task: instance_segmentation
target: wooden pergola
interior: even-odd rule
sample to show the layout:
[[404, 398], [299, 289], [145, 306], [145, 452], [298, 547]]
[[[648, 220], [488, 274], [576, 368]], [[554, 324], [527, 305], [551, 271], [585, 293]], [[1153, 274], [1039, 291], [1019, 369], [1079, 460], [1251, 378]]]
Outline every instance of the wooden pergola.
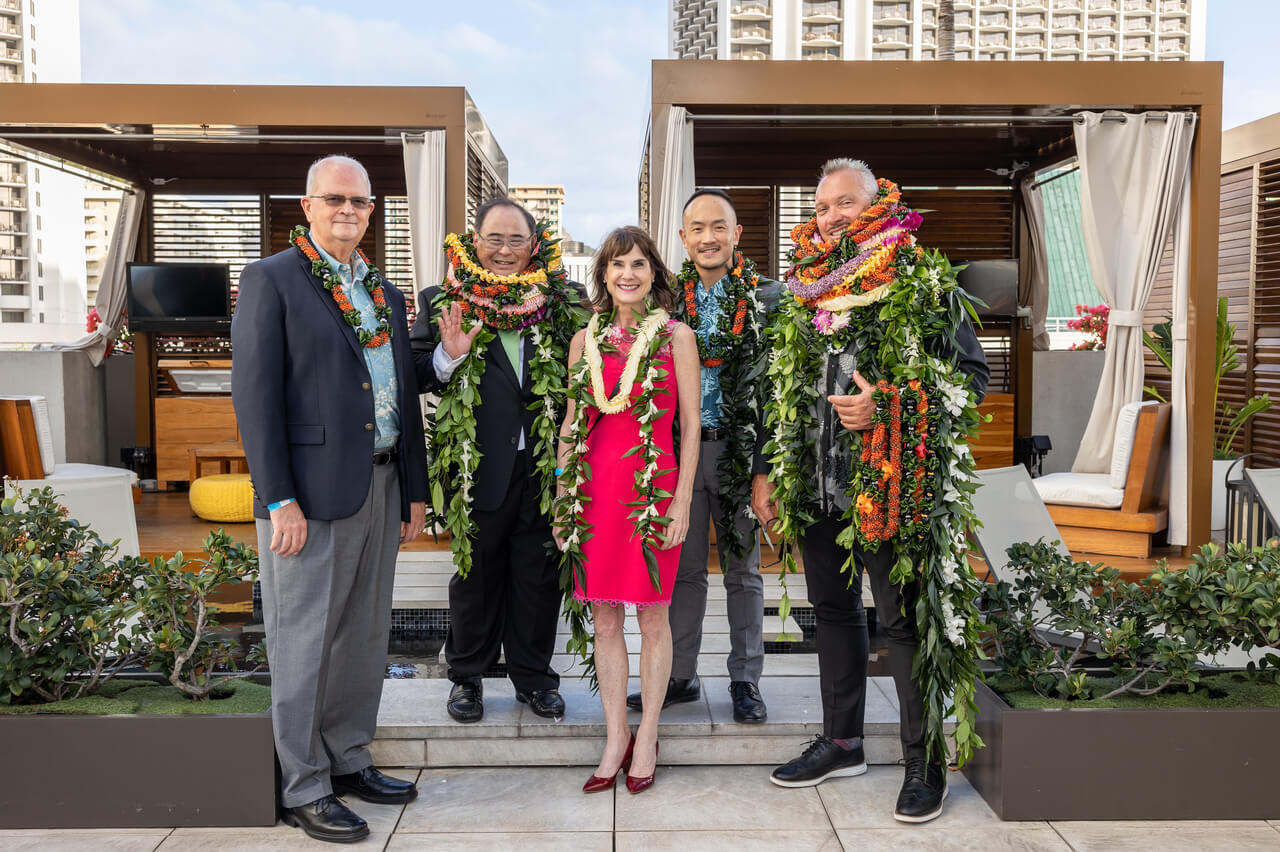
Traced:
[[[302, 220], [298, 204], [309, 164], [326, 154], [343, 153], [359, 159], [368, 169], [375, 194], [381, 199], [407, 194], [402, 133], [445, 130], [445, 223], [447, 231], [463, 231], [476, 205], [492, 194], [507, 194], [507, 159], [469, 94], [463, 87], [374, 87], [64, 84], [0, 83], [0, 139], [40, 152], [44, 158], [117, 178], [149, 190], [134, 260], [152, 261], [155, 248], [154, 193], [194, 196], [256, 196], [259, 200], [262, 254], [287, 248], [289, 230]], [[157, 447], [155, 403], [160, 383], [151, 339], [137, 334], [135, 363], [137, 444]], [[387, 247], [375, 216], [362, 246], [375, 264], [382, 265]], [[231, 420], [215, 434], [189, 439], [199, 443], [236, 437], [228, 396], [222, 418]]]
[[[899, 182], [912, 205], [933, 211], [920, 233], [921, 241], [959, 261], [1019, 256], [1019, 177], [1075, 155], [1071, 117], [1082, 110], [1194, 110], [1198, 118], [1191, 163], [1189, 355], [1189, 540], [1192, 547], [1209, 540], [1214, 327], [1217, 274], [1222, 65], [1208, 62], [907, 62], [699, 61], [654, 61], [652, 66], [651, 134], [640, 177], [641, 219], [651, 225], [667, 155], [664, 130], [671, 107], [685, 107], [694, 121], [694, 168], [697, 184], [734, 187], [744, 229], [743, 250], [778, 269], [779, 192], [782, 187], [814, 185], [820, 164], [833, 156], [865, 159], [878, 174]], [[1030, 335], [1021, 322], [1009, 322], [1009, 390], [1015, 395], [1015, 434], [1029, 433], [1031, 399]]]

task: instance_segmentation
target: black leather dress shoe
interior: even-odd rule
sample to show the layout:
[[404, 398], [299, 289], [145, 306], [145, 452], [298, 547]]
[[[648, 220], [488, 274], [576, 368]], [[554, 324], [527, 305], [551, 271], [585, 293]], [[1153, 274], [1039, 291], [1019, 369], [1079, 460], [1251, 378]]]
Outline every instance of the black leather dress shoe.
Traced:
[[927, 822], [941, 815], [948, 790], [945, 767], [940, 761], [928, 762], [923, 758], [907, 758], [904, 780], [895, 808], [894, 818], [900, 822], [918, 823]]
[[328, 795], [305, 805], [283, 809], [282, 819], [289, 825], [301, 828], [309, 836], [321, 841], [345, 843], [355, 842], [365, 839], [370, 833], [366, 821], [349, 809], [333, 795]]
[[476, 722], [483, 718], [483, 687], [481, 682], [464, 681], [454, 684], [447, 702], [447, 711], [450, 717], [459, 722], [464, 723]]
[[[696, 674], [692, 678], [684, 679], [670, 678], [668, 684], [663, 705], [664, 709], [674, 704], [696, 701], [700, 696], [700, 682]], [[641, 693], [632, 693], [627, 696], [627, 706], [632, 710], [643, 711]]]
[[756, 684], [746, 681], [732, 681], [729, 686], [729, 690], [732, 700], [734, 721], [741, 723], [764, 723], [767, 719], [767, 710]]
[[563, 718], [565, 711], [565, 702], [556, 688], [542, 690], [533, 690], [527, 693], [517, 691], [516, 695], [518, 702], [528, 704], [535, 715], [546, 718]]
[[334, 792], [339, 795], [352, 795], [369, 802], [383, 804], [400, 804], [409, 802], [417, 797], [416, 787], [413, 783], [388, 776], [370, 766], [355, 773], [331, 776], [331, 781]]

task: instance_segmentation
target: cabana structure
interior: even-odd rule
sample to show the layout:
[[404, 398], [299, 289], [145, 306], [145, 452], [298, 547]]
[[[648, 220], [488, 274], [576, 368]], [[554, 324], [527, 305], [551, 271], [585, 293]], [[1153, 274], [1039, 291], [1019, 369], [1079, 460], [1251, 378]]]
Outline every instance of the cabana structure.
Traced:
[[[1184, 389], [1175, 395], [1171, 471], [1170, 541], [1191, 548], [1209, 539], [1214, 323], [1217, 264], [1222, 69], [1220, 63], [804, 62], [654, 61], [650, 131], [640, 175], [640, 216], [674, 260], [680, 249], [674, 241], [682, 202], [694, 185], [731, 186], [744, 228], [743, 251], [778, 275], [790, 227], [807, 217], [818, 168], [830, 157], [864, 158], [878, 174], [898, 182], [911, 206], [930, 211], [918, 235], [923, 244], [945, 251], [954, 262], [1019, 258], [1018, 304], [1030, 309], [986, 318], [982, 333], [993, 368], [992, 389], [1013, 395], [1013, 434], [1029, 435], [1032, 391], [1031, 353], [1047, 302], [1043, 248], [1043, 223], [1032, 176], [1038, 171], [1079, 155], [1096, 239], [1114, 238], [1116, 226], [1162, 236], [1153, 254], [1158, 260], [1167, 235], [1177, 235], [1180, 294], [1175, 336], [1186, 333]], [[1109, 462], [1116, 404], [1141, 387], [1141, 325], [1155, 271], [1149, 257], [1121, 274], [1139, 282], [1112, 307], [1112, 345], [1090, 428], [1103, 439], [1090, 462], [1095, 470]], [[1114, 172], [1123, 158], [1102, 155], [1107, 124], [1139, 130], [1144, 126], [1172, 127], [1155, 146], [1134, 140], [1152, 169], [1153, 181]], [[1113, 253], [1099, 243], [1094, 271]], [[1149, 194], [1145, 201], [1125, 194], [1131, 185]], [[1151, 223], [1143, 212], [1154, 210], [1165, 220]], [[1119, 370], [1118, 381], [1108, 390], [1108, 372]]]
[[[125, 302], [125, 261], [194, 260], [230, 262], [233, 284], [243, 262], [287, 248], [290, 229], [305, 222], [299, 204], [308, 165], [321, 156], [338, 152], [357, 157], [369, 170], [378, 205], [361, 248], [409, 295], [443, 277], [443, 235], [464, 229], [477, 205], [491, 194], [507, 194], [507, 159], [465, 88], [458, 87], [394, 87], [79, 85], [0, 83], [0, 138], [34, 151], [41, 168], [60, 168], [109, 179], [125, 190], [100, 291], [108, 295], [111, 309], [99, 309], [107, 326], [115, 322]], [[188, 480], [188, 448], [238, 440], [229, 394], [184, 395], [171, 381], [168, 367], [198, 359], [203, 367], [229, 367], [231, 355], [226, 339], [165, 340], [144, 334], [135, 337], [136, 446], [156, 448], [160, 482]], [[100, 337], [79, 342], [96, 362], [101, 360], [106, 341]]]

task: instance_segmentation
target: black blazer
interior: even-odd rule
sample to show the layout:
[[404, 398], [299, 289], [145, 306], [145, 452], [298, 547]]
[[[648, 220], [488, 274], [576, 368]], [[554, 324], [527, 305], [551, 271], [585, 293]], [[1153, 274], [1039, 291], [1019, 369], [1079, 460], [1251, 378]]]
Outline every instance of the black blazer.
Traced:
[[[370, 373], [354, 329], [346, 323], [331, 295], [311, 272], [310, 262], [294, 247], [244, 267], [231, 332], [233, 347], [232, 395], [234, 407], [255, 492], [255, 517], [268, 518], [267, 505], [291, 497], [296, 498], [308, 519], [337, 520], [357, 513], [367, 496], [373, 467], [374, 415]], [[409, 520], [409, 503], [426, 501], [425, 446], [403, 295], [389, 282], [382, 288], [391, 311], [392, 341], [400, 398], [401, 427], [399, 457], [402, 520]]]
[[[532, 450], [533, 426], [537, 414], [529, 407], [539, 399], [533, 391], [528, 368], [535, 355], [531, 335], [522, 335], [524, 370], [523, 381], [517, 378], [516, 370], [499, 341], [495, 339], [486, 347], [484, 372], [478, 390], [480, 401], [475, 409], [477, 446], [481, 454], [472, 490], [473, 509], [492, 512], [499, 507], [508, 490], [518, 449], [521, 426], [526, 436], [526, 449]], [[436, 375], [432, 362], [439, 335], [436, 319], [440, 311], [433, 305], [442, 288], [432, 286], [420, 292], [418, 298], [418, 313], [410, 336], [420, 393], [439, 393], [447, 386]]]

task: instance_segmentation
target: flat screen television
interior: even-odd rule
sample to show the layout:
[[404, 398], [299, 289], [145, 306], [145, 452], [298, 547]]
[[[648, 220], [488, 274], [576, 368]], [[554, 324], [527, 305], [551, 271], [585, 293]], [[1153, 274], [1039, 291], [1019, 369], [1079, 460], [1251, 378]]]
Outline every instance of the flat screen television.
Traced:
[[129, 327], [133, 331], [169, 334], [225, 334], [229, 332], [231, 317], [230, 284], [229, 268], [226, 264], [206, 263], [128, 263], [127, 280]]
[[985, 303], [985, 307], [977, 307], [977, 314], [983, 318], [1010, 317], [1017, 316], [1018, 258], [969, 261], [966, 267], [957, 273], [957, 280], [962, 288]]

